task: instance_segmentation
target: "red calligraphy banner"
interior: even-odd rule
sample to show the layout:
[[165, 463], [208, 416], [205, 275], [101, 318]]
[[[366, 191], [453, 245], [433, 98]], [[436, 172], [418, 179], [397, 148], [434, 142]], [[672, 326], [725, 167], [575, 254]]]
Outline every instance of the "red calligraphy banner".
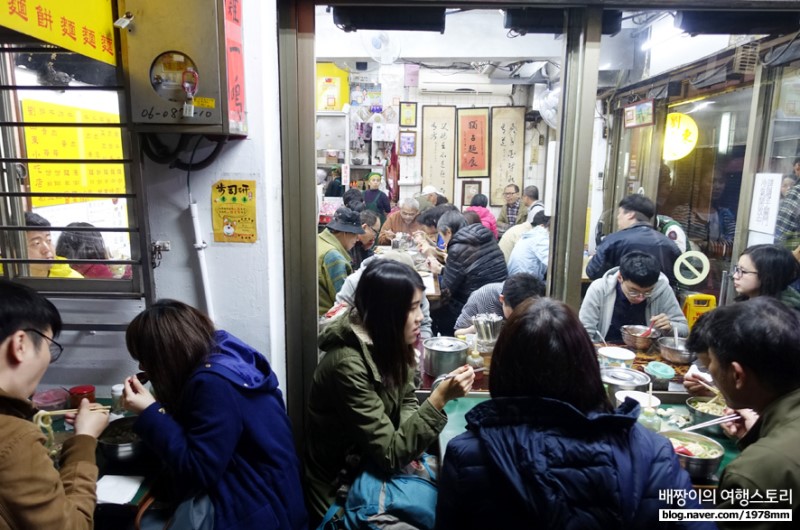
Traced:
[[489, 175], [489, 108], [466, 108], [458, 110], [458, 158], [457, 177], [485, 177]]

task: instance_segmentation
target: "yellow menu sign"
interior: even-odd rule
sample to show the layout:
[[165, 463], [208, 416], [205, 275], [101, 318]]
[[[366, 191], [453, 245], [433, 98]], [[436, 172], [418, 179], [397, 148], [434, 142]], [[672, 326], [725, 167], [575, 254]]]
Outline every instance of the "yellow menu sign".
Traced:
[[113, 25], [112, 0], [85, 0], [75, 1], [53, 0], [6, 0], [0, 8], [0, 25], [49, 43], [112, 65], [116, 65], [114, 29]]
[[[76, 127], [61, 127], [29, 126], [25, 128], [25, 137], [27, 157], [37, 159], [85, 159], [98, 160], [123, 158], [121, 135], [119, 127], [96, 127], [88, 128], [80, 127], [79, 123], [119, 123], [119, 116], [115, 114], [33, 100], [21, 100], [23, 120], [27, 122], [77, 123]], [[31, 192], [54, 192], [126, 193], [124, 164], [30, 163], [28, 168]], [[33, 197], [33, 207], [97, 200], [86, 198], [46, 197]]]
[[212, 222], [215, 242], [255, 243], [257, 239], [256, 220], [256, 180], [230, 180], [226, 179], [218, 181], [212, 185], [211, 195], [212, 199]]

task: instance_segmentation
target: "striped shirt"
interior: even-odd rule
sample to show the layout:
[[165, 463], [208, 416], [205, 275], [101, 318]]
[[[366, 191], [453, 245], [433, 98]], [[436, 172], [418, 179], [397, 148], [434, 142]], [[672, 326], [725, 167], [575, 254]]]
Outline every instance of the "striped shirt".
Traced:
[[478, 314], [485, 313], [492, 313], [502, 317], [504, 316], [502, 305], [498, 298], [502, 293], [504, 282], [496, 282], [487, 284], [473, 292], [469, 297], [460, 314], [455, 324], [455, 329], [463, 329], [472, 326], [472, 317]]

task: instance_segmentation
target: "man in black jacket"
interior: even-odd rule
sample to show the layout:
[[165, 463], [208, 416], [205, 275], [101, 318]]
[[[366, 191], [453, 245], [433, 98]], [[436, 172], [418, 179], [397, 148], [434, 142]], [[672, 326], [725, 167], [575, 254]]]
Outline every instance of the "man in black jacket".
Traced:
[[654, 256], [659, 263], [661, 270], [667, 277], [672, 287], [677, 284], [673, 270], [674, 264], [680, 253], [675, 243], [655, 229], [652, 224], [652, 219], [655, 213], [655, 206], [650, 199], [642, 195], [634, 194], [623, 198], [618, 205], [617, 217], [618, 231], [606, 237], [597, 248], [596, 252], [587, 265], [586, 274], [592, 280], [598, 279], [608, 270], [619, 265], [622, 257], [629, 252], [637, 250]]

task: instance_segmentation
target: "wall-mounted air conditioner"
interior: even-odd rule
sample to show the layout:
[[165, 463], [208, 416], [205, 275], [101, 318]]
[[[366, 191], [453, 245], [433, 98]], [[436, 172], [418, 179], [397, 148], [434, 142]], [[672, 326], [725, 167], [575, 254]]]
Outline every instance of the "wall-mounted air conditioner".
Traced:
[[438, 70], [422, 68], [419, 72], [419, 93], [424, 94], [453, 94], [511, 96], [514, 85], [508, 84], [492, 84], [488, 76], [475, 71], [466, 70], [462, 71]]

